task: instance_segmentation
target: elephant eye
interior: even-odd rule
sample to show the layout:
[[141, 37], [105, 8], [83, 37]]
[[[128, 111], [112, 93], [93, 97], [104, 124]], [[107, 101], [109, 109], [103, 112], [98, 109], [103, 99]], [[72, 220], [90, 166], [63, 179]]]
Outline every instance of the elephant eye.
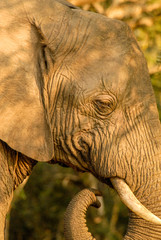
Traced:
[[93, 101], [94, 108], [96, 113], [100, 115], [100, 117], [105, 117], [107, 116], [115, 110], [116, 106], [116, 98], [114, 96], [110, 95], [100, 95], [96, 97], [95, 98]]

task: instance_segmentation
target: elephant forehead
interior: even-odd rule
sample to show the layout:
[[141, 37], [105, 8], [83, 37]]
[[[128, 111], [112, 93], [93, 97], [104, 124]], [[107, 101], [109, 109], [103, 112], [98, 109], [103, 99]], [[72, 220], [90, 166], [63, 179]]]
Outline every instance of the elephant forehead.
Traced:
[[[137, 64], [133, 58], [131, 61], [130, 56], [123, 57], [125, 56], [120, 56], [120, 58], [115, 58], [103, 56], [103, 57], [98, 54], [95, 58], [91, 56], [87, 56], [84, 63], [82, 59], [82, 65], [81, 63], [81, 59], [79, 62], [75, 62], [71, 65], [70, 69], [71, 67], [72, 76], [74, 80], [80, 87], [86, 96], [87, 95], [94, 94], [95, 91], [97, 95], [99, 90], [99, 92], [109, 90], [115, 94], [117, 95], [122, 94], [125, 90], [128, 84], [130, 84], [131, 79], [130, 78], [131, 71], [137, 67]], [[65, 73], [66, 75], [69, 73]], [[96, 51], [95, 54], [97, 54]]]
[[108, 50], [107, 53], [104, 51], [103, 55], [97, 55], [96, 50], [95, 53], [97, 56], [96, 58], [91, 56], [87, 55], [86, 60], [86, 64], [79, 66], [79, 72], [82, 67], [80, 83], [82, 80], [83, 90], [89, 94], [94, 91], [98, 89], [103, 90], [109, 90], [119, 98], [123, 98], [129, 101], [133, 99], [140, 101], [142, 101], [146, 94], [151, 94], [152, 90], [151, 90], [148, 72], [147, 66], [143, 55], [140, 50], [135, 41], [131, 43], [131, 47], [128, 52], [121, 53], [114, 50], [112, 55], [111, 53], [110, 56]]
[[[108, 21], [107, 21], [103, 30], [99, 30], [99, 35], [96, 34], [97, 30], [93, 26], [90, 31], [88, 37], [88, 42], [84, 43], [84, 47], [74, 55], [72, 51], [68, 55], [64, 61], [64, 65], [68, 65], [68, 69], [70, 69], [74, 79], [80, 84], [82, 85], [83, 89], [89, 91], [100, 86], [100, 84], [102, 88], [102, 80], [103, 80], [107, 88], [113, 89], [116, 91], [125, 90], [126, 86], [131, 79], [131, 75], [135, 75], [135, 71], [137, 68], [137, 72], [142, 70], [141, 60], [143, 62], [143, 57], [141, 52], [133, 36], [128, 36], [127, 32], [129, 32], [127, 25], [124, 30], [123, 38], [118, 38], [117, 33], [115, 35], [115, 32], [118, 28], [112, 31], [110, 26], [108, 30]], [[109, 21], [109, 25], [113, 23], [113, 21]], [[121, 23], [117, 23], [116, 26], [120, 24]], [[140, 59], [138, 62], [138, 57]]]
[[[135, 77], [135, 69], [137, 68], [137, 64], [136, 60], [127, 55], [119, 59], [108, 59], [102, 58], [94, 59], [88, 62], [82, 64], [75, 62], [67, 70], [66, 68], [62, 69], [60, 74], [64, 84], [66, 91], [63, 91], [63, 98], [67, 93], [67, 96], [72, 94], [76, 95], [81, 92], [84, 94], [78, 96], [84, 98], [98, 95], [103, 93], [104, 94], [110, 92], [117, 96], [119, 101], [124, 97], [124, 93], [128, 87], [131, 95], [135, 95], [135, 99], [136, 97], [138, 87], [136, 83], [139, 81]], [[87, 55], [86, 60], [89, 59]], [[130, 76], [133, 75], [133, 78]]]

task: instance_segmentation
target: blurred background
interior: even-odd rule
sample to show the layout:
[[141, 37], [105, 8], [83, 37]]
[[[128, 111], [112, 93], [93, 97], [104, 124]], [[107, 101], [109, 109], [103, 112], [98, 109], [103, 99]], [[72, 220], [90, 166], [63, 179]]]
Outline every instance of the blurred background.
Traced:
[[[75, 194], [85, 187], [93, 187], [101, 189], [103, 193], [102, 207], [98, 210], [90, 208], [88, 212], [88, 224], [89, 228], [97, 240], [120, 240], [124, 234], [127, 225], [128, 217], [128, 210], [120, 201], [116, 193], [111, 189], [100, 183], [92, 176], [88, 174], [82, 174], [75, 172], [71, 169], [54, 166], [48, 164], [38, 163], [34, 169], [32, 174], [24, 188], [16, 191], [10, 212], [7, 218], [7, 240], [63, 240], [63, 215], [69, 202]], [[131, 27], [146, 58], [148, 63], [151, 79], [154, 89], [161, 119], [161, 0], [72, 0], [69, 1], [85, 10], [97, 12], [111, 18], [119, 19], [124, 21]]]

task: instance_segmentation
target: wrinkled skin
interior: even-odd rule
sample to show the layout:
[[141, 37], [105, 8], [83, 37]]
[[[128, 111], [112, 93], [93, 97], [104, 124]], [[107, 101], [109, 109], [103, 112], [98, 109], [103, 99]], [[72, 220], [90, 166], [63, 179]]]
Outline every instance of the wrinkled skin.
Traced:
[[66, 240], [80, 239], [79, 240], [85, 239], [85, 235], [87, 240], [96, 240], [91, 234], [88, 230], [87, 226], [86, 225], [86, 221], [85, 217], [89, 206], [93, 206], [97, 208], [98, 208], [102, 205], [96, 197], [101, 195], [101, 193], [94, 189], [84, 189], [75, 196], [74, 197], [69, 204], [64, 215], [64, 235]]
[[[157, 109], [145, 59], [131, 31], [127, 25], [120, 21], [109, 19], [101, 15], [80, 10], [64, 1], [46, 0], [1, 0], [0, 5], [0, 66], [1, 70], [0, 79], [0, 170], [0, 196], [1, 222], [3, 222], [11, 200], [13, 191], [30, 173], [36, 161], [43, 161], [53, 163], [60, 163], [71, 167], [77, 170], [90, 172], [100, 180], [108, 184], [111, 177], [118, 177], [124, 179], [139, 200], [150, 210], [159, 217], [161, 217], [161, 154], [160, 124]], [[125, 239], [157, 239], [161, 239], [161, 227], [151, 224], [131, 213], [127, 232]], [[2, 223], [0, 239], [3, 239], [3, 227]]]

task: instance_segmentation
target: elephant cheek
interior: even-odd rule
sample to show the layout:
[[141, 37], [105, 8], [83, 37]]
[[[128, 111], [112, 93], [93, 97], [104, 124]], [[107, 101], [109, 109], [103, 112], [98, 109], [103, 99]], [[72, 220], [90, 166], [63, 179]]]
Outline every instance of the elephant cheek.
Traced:
[[79, 132], [74, 135], [72, 139], [72, 144], [77, 151], [78, 154], [76, 155], [78, 156], [77, 160], [80, 161], [81, 159], [81, 163], [84, 165], [85, 163], [87, 170], [91, 172], [97, 177], [105, 174], [106, 173], [102, 172], [104, 168], [103, 163], [104, 165], [103, 154], [103, 148], [105, 148], [105, 142], [102, 143], [100, 139], [98, 142], [98, 136], [96, 139], [95, 134], [87, 132], [83, 131], [85, 132]]
[[77, 157], [80, 162], [81, 160], [82, 165], [83, 165], [88, 169], [90, 170], [91, 166], [90, 161], [90, 154], [91, 144], [91, 140], [89, 136], [85, 133], [78, 133], [74, 135], [72, 139], [72, 144], [77, 152]]
[[117, 165], [118, 157], [117, 152], [114, 145], [113, 146], [111, 142], [110, 144], [107, 138], [102, 140], [97, 137], [95, 141], [92, 142], [92, 145], [90, 149], [90, 157], [89, 155], [91, 165], [93, 170], [93, 174], [102, 181], [105, 182], [108, 178], [113, 177], [120, 175], [117, 171], [118, 170]]

